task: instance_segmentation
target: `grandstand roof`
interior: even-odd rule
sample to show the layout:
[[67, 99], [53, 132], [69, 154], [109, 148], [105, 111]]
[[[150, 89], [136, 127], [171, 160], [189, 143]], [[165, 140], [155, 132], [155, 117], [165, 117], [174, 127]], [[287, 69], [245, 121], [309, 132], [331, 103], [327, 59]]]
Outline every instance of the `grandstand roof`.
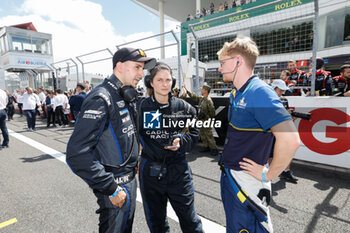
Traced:
[[[188, 14], [190, 14], [194, 16], [196, 12], [196, 0], [162, 0], [164, 3], [164, 14], [169, 18], [182, 22], [186, 21]], [[132, 0], [132, 1], [146, 9], [157, 15], [159, 15], [158, 6], [158, 1], [156, 0]], [[216, 9], [219, 5], [219, 4], [224, 2], [224, 0], [200, 0], [201, 4], [201, 8], [204, 8], [203, 7], [207, 9], [210, 7], [210, 3], [214, 3]], [[228, 1], [227, 0], [228, 4], [232, 4], [232, 1]]]
[[[37, 31], [32, 22], [30, 22], [26, 23], [20, 24], [9, 26], [6, 27], [13, 27], [22, 29], [36, 31], [37, 33]], [[4, 27], [0, 27], [0, 29], [2, 28]]]

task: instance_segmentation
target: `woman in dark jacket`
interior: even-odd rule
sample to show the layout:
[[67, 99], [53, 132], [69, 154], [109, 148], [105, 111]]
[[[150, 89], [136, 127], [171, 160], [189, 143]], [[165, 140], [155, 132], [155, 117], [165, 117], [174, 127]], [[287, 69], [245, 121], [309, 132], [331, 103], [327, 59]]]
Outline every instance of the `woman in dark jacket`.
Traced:
[[172, 76], [172, 72], [170, 67], [163, 63], [158, 63], [151, 71], [149, 76], [144, 77], [145, 84], [151, 96], [138, 102], [138, 106], [139, 122], [138, 122], [142, 147], [139, 175], [140, 186], [147, 223], [151, 232], [158, 233], [169, 232], [169, 225], [166, 217], [167, 201], [169, 200], [178, 217], [182, 231], [191, 233], [202, 232], [202, 226], [201, 221], [196, 213], [194, 206], [194, 196], [191, 173], [185, 155], [186, 152], [190, 152], [194, 145], [199, 140], [199, 131], [194, 124], [196, 117], [195, 109], [185, 101], [174, 97], [170, 95], [171, 90], [175, 85], [175, 80]]

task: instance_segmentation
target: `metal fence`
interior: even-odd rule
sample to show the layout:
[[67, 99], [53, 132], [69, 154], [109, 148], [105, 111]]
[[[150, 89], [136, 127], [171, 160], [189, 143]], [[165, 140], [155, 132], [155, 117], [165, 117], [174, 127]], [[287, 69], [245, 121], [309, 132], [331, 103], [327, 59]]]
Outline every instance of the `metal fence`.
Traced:
[[[177, 71], [174, 75], [180, 85], [183, 79], [182, 74], [180, 48], [180, 42], [174, 31], [170, 31], [142, 38], [117, 45], [113, 48], [107, 48], [80, 55], [72, 58], [68, 58], [46, 65], [45, 68], [51, 70], [43, 73], [37, 73], [33, 71], [24, 72], [17, 74], [15, 73], [11, 74], [11, 82], [6, 80], [8, 89], [12, 92], [17, 88], [22, 89], [28, 86], [32, 86], [36, 89], [42, 86], [46, 89], [54, 89], [71, 90], [75, 88], [77, 83], [87, 81], [94, 86], [95, 86], [102, 82], [104, 78], [109, 76], [112, 72], [112, 59], [114, 52], [123, 47], [128, 47], [141, 48], [146, 52], [148, 57], [154, 57], [159, 60], [163, 54], [165, 60], [171, 58], [173, 71]], [[27, 80], [35, 80], [30, 84]], [[161, 40], [164, 40], [164, 44], [160, 45]]]
[[[180, 43], [176, 35], [172, 30], [167, 32], [139, 39], [116, 45], [114, 49], [107, 48], [76, 56], [77, 63], [73, 58], [71, 58], [51, 64], [55, 71], [56, 77], [60, 76], [59, 72], [70, 70], [70, 67], [75, 67], [74, 71], [76, 72], [76, 82], [86, 81], [89, 79], [95, 86], [107, 76], [101, 73], [112, 73], [112, 59], [114, 52], [123, 47], [130, 47], [141, 48], [147, 52], [147, 56], [159, 58], [162, 50], [163, 50], [166, 57], [177, 57], [177, 65], [178, 75], [177, 73], [178, 80], [181, 84], [181, 76], [180, 47]], [[163, 37], [165, 42], [163, 46], [159, 45], [161, 37]], [[81, 73], [78, 71], [79, 63], [81, 66]], [[87, 78], [87, 75], [93, 73], [92, 77]], [[176, 47], [175, 52], [169, 49]], [[58, 66], [58, 64], [63, 64], [63, 67]]]

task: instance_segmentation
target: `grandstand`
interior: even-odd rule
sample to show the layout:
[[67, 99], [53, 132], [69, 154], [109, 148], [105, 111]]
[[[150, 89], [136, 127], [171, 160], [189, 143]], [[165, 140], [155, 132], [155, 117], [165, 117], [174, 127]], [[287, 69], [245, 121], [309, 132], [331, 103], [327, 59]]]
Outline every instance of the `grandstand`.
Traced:
[[[222, 46], [225, 41], [231, 41], [239, 34], [250, 36], [256, 41], [261, 55], [258, 60], [255, 72], [263, 79], [272, 79], [279, 78], [280, 72], [286, 68], [287, 61], [291, 59], [296, 60], [298, 68], [304, 71], [309, 71], [309, 60], [312, 55], [314, 43], [317, 56], [325, 58], [325, 69], [332, 72], [332, 76], [339, 75], [339, 67], [345, 63], [350, 63], [350, 2], [345, 0], [317, 0], [317, 6], [313, 0], [292, 0], [274, 1], [268, 0], [240, 1], [245, 4], [233, 6], [231, 1], [227, 1], [229, 6], [227, 10], [220, 11], [220, 4], [226, 2], [221, 0], [207, 0], [185, 1], [171, 0], [165, 1], [133, 0], [138, 4], [158, 15], [164, 14], [168, 18], [177, 20], [181, 22], [181, 55], [196, 58], [207, 64], [207, 71], [204, 79], [218, 91], [232, 88], [222, 84], [218, 70], [219, 64], [216, 53]], [[211, 2], [215, 6], [212, 14], [205, 15], [203, 8], [210, 9]], [[201, 12], [200, 18], [194, 18], [197, 10]], [[318, 23], [315, 31], [314, 23], [316, 19]], [[194, 15], [189, 21], [188, 14]], [[195, 53], [198, 47], [198, 54]]]

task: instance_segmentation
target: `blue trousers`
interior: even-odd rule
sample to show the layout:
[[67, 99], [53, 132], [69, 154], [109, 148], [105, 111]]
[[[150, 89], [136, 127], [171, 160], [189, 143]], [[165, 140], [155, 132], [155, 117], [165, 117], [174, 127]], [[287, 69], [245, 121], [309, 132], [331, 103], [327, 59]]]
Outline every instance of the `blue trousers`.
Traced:
[[3, 137], [3, 141], [2, 145], [5, 146], [7, 146], [9, 142], [9, 138], [8, 131], [6, 125], [6, 111], [4, 110], [0, 110], [0, 128], [2, 132]]
[[36, 115], [36, 111], [35, 109], [33, 110], [24, 110], [25, 116], [26, 114], [28, 128], [31, 129], [35, 129]]
[[226, 173], [222, 173], [221, 178], [221, 195], [224, 208], [226, 216], [226, 225], [227, 233], [236, 233], [240, 232], [245, 233], [247, 232], [252, 233], [269, 233], [260, 223], [252, 211], [246, 206], [242, 204], [234, 190]]
[[95, 196], [97, 197], [97, 202], [100, 208], [95, 212], [101, 216], [99, 216], [99, 233], [132, 233], [132, 227], [134, 216], [135, 209], [136, 205], [136, 191], [137, 187], [136, 176], [132, 181], [126, 184], [122, 185], [126, 191], [127, 197], [122, 207], [120, 209], [112, 204], [108, 196], [98, 192], [94, 191]]

